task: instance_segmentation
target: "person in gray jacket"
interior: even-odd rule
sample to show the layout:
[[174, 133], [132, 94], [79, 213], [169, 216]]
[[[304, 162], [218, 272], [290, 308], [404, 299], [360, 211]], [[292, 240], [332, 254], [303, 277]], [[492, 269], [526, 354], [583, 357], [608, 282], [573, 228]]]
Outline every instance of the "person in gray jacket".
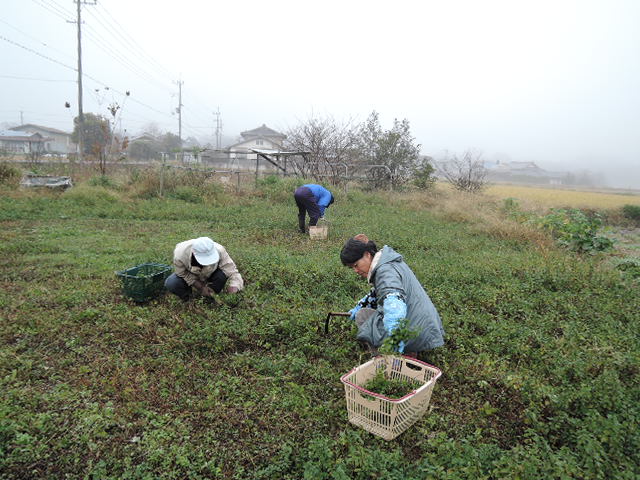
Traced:
[[341, 251], [340, 257], [343, 265], [353, 268], [355, 272], [373, 285], [371, 292], [360, 300], [350, 312], [358, 327], [357, 339], [365, 343], [374, 351], [381, 346], [383, 342], [397, 327], [401, 319], [408, 318], [408, 328], [418, 335], [398, 345], [398, 352], [414, 356], [420, 351], [433, 349], [443, 345], [445, 332], [438, 312], [424, 289], [401, 255], [386, 245], [379, 251], [375, 243], [369, 240], [365, 234], [360, 234], [348, 240]]
[[193, 289], [197, 291], [202, 295], [207, 297], [220, 292], [226, 286], [227, 293], [236, 293], [243, 289], [244, 282], [234, 262], [227, 252], [225, 248], [208, 237], [201, 237], [179, 243], [175, 246], [173, 264], [176, 271], [166, 279], [165, 284], [166, 289], [186, 301], [191, 297]]

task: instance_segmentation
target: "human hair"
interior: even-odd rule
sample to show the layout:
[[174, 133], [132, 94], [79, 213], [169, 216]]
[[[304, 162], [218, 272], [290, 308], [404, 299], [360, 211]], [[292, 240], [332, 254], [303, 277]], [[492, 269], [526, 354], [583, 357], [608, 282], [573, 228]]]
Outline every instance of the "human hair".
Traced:
[[341, 261], [344, 266], [351, 265], [358, 261], [368, 251], [372, 256], [376, 254], [378, 250], [376, 244], [368, 239], [368, 237], [364, 234], [359, 234], [347, 240], [347, 241], [343, 247], [340, 256]]

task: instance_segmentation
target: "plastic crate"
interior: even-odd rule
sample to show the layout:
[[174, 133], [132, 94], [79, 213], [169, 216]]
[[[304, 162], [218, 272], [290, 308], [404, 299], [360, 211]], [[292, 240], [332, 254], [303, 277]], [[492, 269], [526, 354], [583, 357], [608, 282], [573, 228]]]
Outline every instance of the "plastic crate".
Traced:
[[146, 302], [156, 297], [164, 291], [164, 282], [168, 276], [172, 273], [172, 268], [170, 265], [155, 263], [146, 263], [129, 268], [125, 270], [116, 272], [116, 274], [121, 280], [124, 294], [137, 302]]
[[311, 239], [326, 239], [328, 236], [328, 225], [322, 225], [318, 226], [310, 226], [309, 229], [309, 235]]
[[[369, 432], [386, 440], [392, 440], [402, 433], [423, 416], [429, 405], [433, 388], [437, 379], [441, 376], [441, 372], [438, 368], [413, 358], [402, 356], [393, 356], [387, 355], [376, 357], [352, 370], [340, 378], [345, 388], [348, 418], [351, 423], [361, 427]], [[399, 399], [392, 399], [380, 394], [369, 391], [363, 387], [375, 374], [380, 369], [384, 369], [386, 378], [418, 381], [422, 385], [412, 392]]]

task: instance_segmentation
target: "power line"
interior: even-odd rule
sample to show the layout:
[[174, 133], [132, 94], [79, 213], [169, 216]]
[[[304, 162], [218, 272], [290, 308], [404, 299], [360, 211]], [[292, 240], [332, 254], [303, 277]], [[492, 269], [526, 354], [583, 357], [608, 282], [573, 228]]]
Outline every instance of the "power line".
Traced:
[[[102, 37], [94, 28], [89, 27], [90, 36], [96, 45], [130, 71], [145, 81], [167, 91], [168, 90], [166, 85], [159, 81], [150, 74], [140, 67], [133, 61], [122, 55], [110, 45], [110, 41]], [[111, 34], [115, 40], [119, 41], [123, 47], [123, 51], [131, 51], [130, 46], [123, 42], [120, 37], [114, 35], [96, 14], [90, 11], [89, 14], [103, 27], [106, 32]]]
[[26, 77], [10, 75], [0, 75], [0, 78], [7, 78], [23, 80], [41, 81], [48, 82], [63, 82], [74, 83], [74, 80], [49, 79], [40, 78]]
[[52, 58], [48, 56], [38, 52], [30, 48], [11, 40], [1, 35], [0, 34], [0, 39], [4, 40], [9, 43], [19, 47], [41, 57], [53, 62], [64, 67], [72, 70], [77, 72], [77, 69]]
[[[156, 80], [148, 76], [145, 78], [146, 72], [139, 69], [131, 62], [121, 55], [115, 53], [115, 51], [107, 45], [105, 47], [104, 41], [108, 44], [92, 26], [88, 25], [85, 34], [89, 39], [108, 55], [112, 57], [130, 71], [138, 76], [142, 79], [158, 87]], [[73, 13], [51, 0], [32, 0], [33, 2], [57, 16], [65, 21], [69, 21], [68, 18], [73, 16]], [[166, 85], [160, 85], [160, 88], [167, 90]], [[95, 17], [91, 10], [87, 10], [88, 13]]]
[[[101, 4], [97, 4], [101, 11], [105, 14], [100, 17], [93, 13], [91, 9], [86, 10], [108, 34], [125, 47], [123, 51], [134, 55], [150, 65], [163, 76], [167, 74], [168, 70], [146, 53], [107, 10]], [[109, 43], [92, 25], [87, 25], [85, 33], [94, 44], [130, 71], [145, 81], [163, 90], [168, 90], [165, 85], [146, 71], [131, 63], [131, 59], [119, 53], [115, 55], [115, 51]], [[54, 0], [33, 0], [34, 3], [67, 22], [73, 14]], [[54, 58], [10, 39], [0, 34], [0, 39], [77, 73], [77, 69]], [[198, 113], [193, 109], [191, 105], [186, 108], [190, 115], [205, 124], [209, 122], [200, 115], [200, 110], [204, 108], [199, 101], [195, 101], [192, 106], [198, 108]], [[169, 119], [171, 114], [159, 110], [131, 96], [130, 101], [161, 115]], [[122, 95], [126, 94], [81, 71], [81, 78], [85, 78]], [[1, 78], [11, 78], [27, 80], [54, 82], [54, 79], [2, 75]], [[49, 48], [45, 43], [0, 20], [24, 35]], [[196, 127], [186, 124], [191, 129], [207, 129], [212, 127]], [[195, 99], [195, 95], [190, 96]]]
[[[166, 75], [168, 80], [172, 80], [174, 76], [169, 70], [165, 68], [151, 56], [146, 53], [139, 45], [133, 37], [126, 31], [106, 8], [102, 2], [99, 6], [99, 10], [102, 10], [113, 22], [116, 26], [125, 36], [129, 38], [129, 42], [128, 46], [135, 46], [138, 50], [137, 55], [142, 59], [146, 59], [149, 61], [150, 65], [154, 65], [162, 75]], [[105, 21], [109, 22], [109, 19], [105, 19]]]
[[[71, 70], [77, 73], [77, 69], [52, 58], [23, 45], [9, 39], [1, 35], [0, 34], [0, 39], [7, 41], [7, 42], [32, 53]], [[109, 86], [103, 82], [83, 72], [83, 77], [91, 80], [103, 87], [109, 88], [115, 92], [125, 96], [127, 94]], [[163, 112], [132, 97], [131, 101], [136, 103], [162, 115], [170, 115], [165, 112]]]
[[73, 18], [74, 14], [62, 12], [60, 10], [50, 6], [43, 2], [39, 0], [32, 0], [33, 2], [66, 21], [69, 20], [69, 17]]
[[68, 57], [71, 59], [74, 59], [66, 53], [56, 49], [50, 46], [42, 41], [38, 39], [10, 24], [0, 19], [0, 23], [1, 22], [12, 28], [28, 38], [36, 42], [41, 44], [45, 47], [55, 51], [58, 53]]

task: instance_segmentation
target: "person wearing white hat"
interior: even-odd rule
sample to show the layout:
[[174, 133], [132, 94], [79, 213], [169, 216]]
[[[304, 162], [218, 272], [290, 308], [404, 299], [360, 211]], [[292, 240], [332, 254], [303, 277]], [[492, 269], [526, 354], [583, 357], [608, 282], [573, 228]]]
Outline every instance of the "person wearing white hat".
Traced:
[[224, 247], [208, 237], [201, 237], [179, 243], [175, 246], [173, 264], [176, 271], [166, 279], [165, 286], [169, 292], [173, 293], [185, 301], [189, 299], [194, 289], [204, 296], [211, 296], [215, 293], [220, 293], [226, 285], [226, 293], [236, 293], [243, 289], [244, 282], [235, 264]]

